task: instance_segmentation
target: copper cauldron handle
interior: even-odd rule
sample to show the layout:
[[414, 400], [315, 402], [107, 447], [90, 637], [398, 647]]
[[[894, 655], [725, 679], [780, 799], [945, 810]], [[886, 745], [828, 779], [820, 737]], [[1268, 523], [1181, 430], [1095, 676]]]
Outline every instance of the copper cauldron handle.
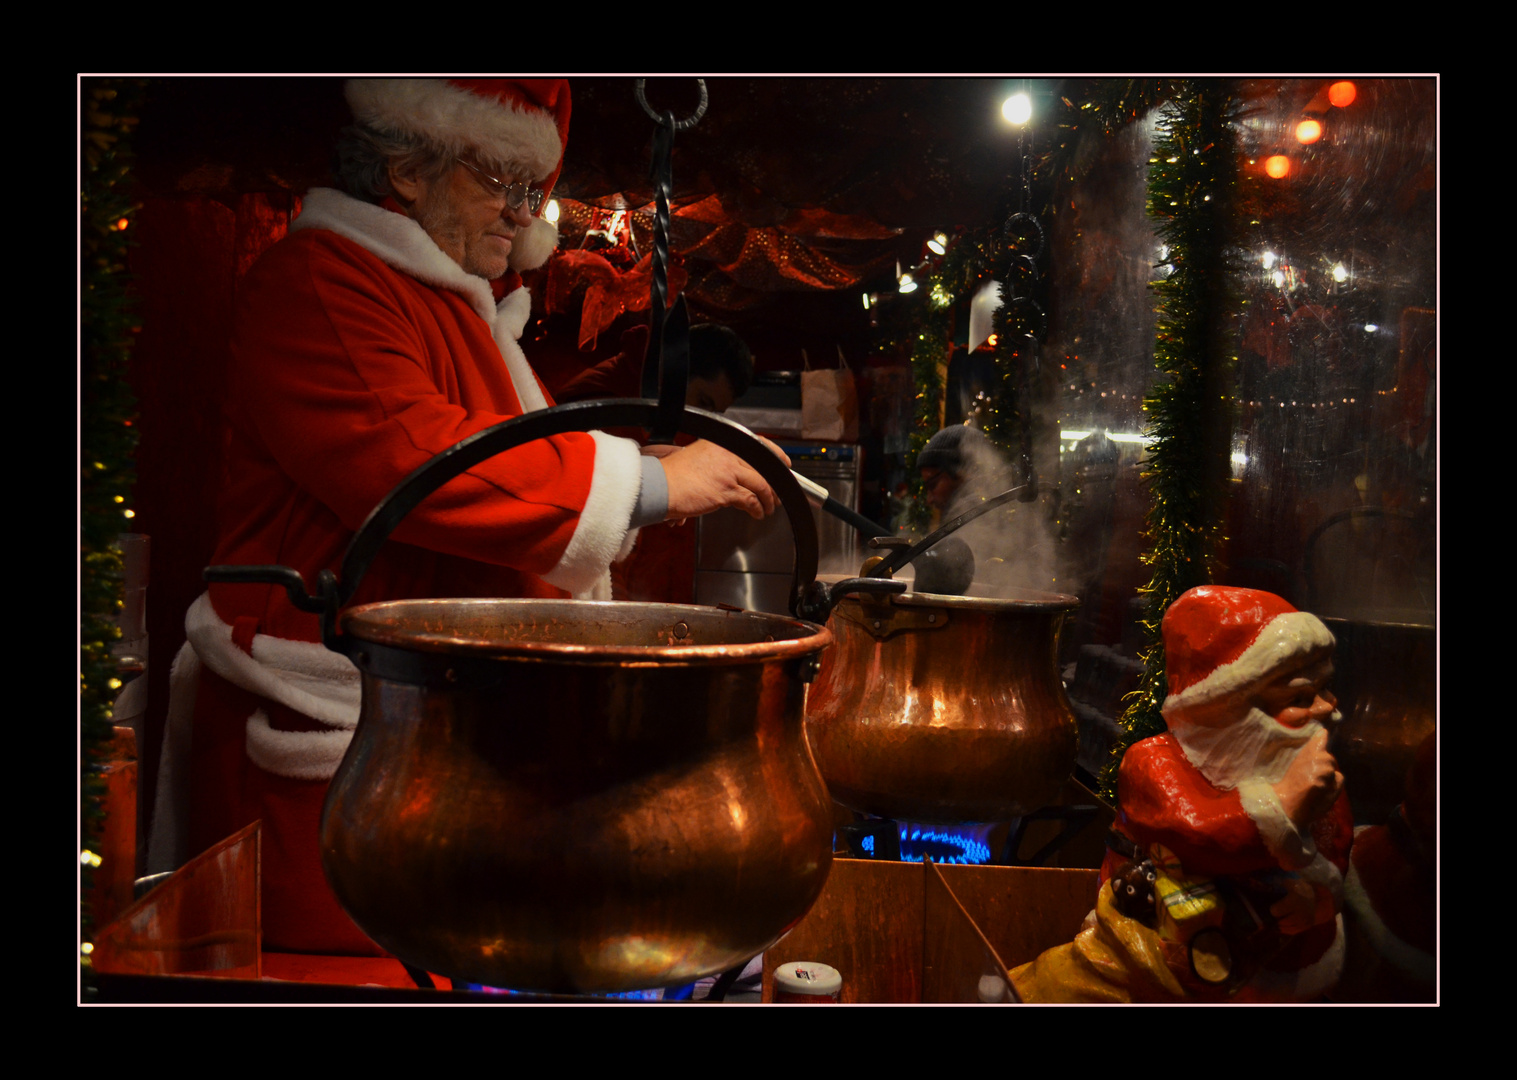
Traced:
[[[537, 411], [505, 421], [466, 438], [424, 463], [398, 484], [368, 516], [344, 554], [339, 575], [323, 569], [315, 594], [307, 594], [300, 573], [281, 566], [220, 566], [207, 568], [204, 575], [208, 582], [277, 584], [284, 587], [296, 607], [321, 614], [323, 643], [332, 650], [348, 655], [347, 640], [337, 630], [337, 613], [350, 599], [383, 543], [403, 519], [430, 494], [471, 467], [509, 449], [555, 435], [609, 427], [654, 427], [660, 418], [660, 403], [649, 398], [571, 403]], [[819, 540], [806, 496], [785, 464], [744, 428], [714, 413], [686, 407], [680, 429], [734, 453], [755, 469], [773, 489], [790, 521], [795, 540], [796, 554], [789, 609], [803, 619], [814, 605], [805, 599], [815, 591]]]

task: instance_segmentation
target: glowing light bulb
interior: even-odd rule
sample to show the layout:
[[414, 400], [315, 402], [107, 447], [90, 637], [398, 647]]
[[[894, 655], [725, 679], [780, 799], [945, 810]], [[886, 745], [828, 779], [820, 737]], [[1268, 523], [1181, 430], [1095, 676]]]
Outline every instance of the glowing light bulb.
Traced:
[[1262, 265], [1267, 270], [1273, 267], [1277, 259], [1276, 253], [1269, 251], [1265, 251], [1262, 256]]
[[1321, 124], [1313, 119], [1304, 119], [1296, 126], [1295, 135], [1296, 140], [1305, 145], [1309, 145], [1320, 139], [1323, 132]]
[[1290, 158], [1284, 155], [1274, 155], [1265, 160], [1265, 173], [1273, 179], [1281, 179], [1289, 174], [1291, 167]]
[[1340, 81], [1331, 85], [1328, 92], [1329, 102], [1335, 107], [1343, 108], [1348, 106], [1356, 99], [1357, 91], [1354, 83], [1350, 81]]
[[543, 218], [550, 223], [555, 223], [559, 220], [560, 214], [560, 207], [558, 201], [555, 199], [549, 201], [544, 211]]
[[1009, 122], [1015, 125], [1025, 124], [1031, 117], [1032, 108], [1030, 98], [1026, 93], [1016, 93], [1007, 98], [1003, 103], [1002, 108], [1003, 117]]
[[870, 306], [870, 298], [868, 293], [862, 293], [862, 299], [864, 310], [869, 310]]
[[1332, 269], [1332, 276], [1334, 281], [1341, 283], [1346, 281], [1348, 277], [1348, 272], [1342, 263], [1336, 263]]
[[1285, 280], [1285, 276], [1282, 270], [1277, 270], [1272, 274], [1271, 279], [1276, 287], [1283, 287]]
[[1365, 324], [1364, 329], [1366, 333], [1375, 333], [1378, 329], [1378, 325], [1371, 323], [1369, 324]]
[[907, 273], [900, 276], [899, 283], [899, 291], [904, 294], [912, 292], [916, 290], [918, 286], [912, 278], [911, 274]]

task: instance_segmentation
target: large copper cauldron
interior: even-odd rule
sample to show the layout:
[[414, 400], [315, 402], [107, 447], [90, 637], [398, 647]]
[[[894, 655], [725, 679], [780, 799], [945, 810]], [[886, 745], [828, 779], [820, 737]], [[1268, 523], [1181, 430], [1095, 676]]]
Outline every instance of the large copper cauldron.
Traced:
[[1002, 821], [1018, 817], [1053, 802], [1075, 764], [1077, 725], [1057, 671], [1058, 634], [1067, 613], [1079, 605], [1074, 596], [1023, 591], [1007, 599], [909, 593], [892, 597], [866, 596], [842, 600], [829, 623], [836, 645], [825, 656], [808, 701], [807, 733], [832, 797], [852, 809], [898, 820], [946, 823]]
[[[485, 985], [553, 992], [611, 992], [676, 985], [729, 968], [768, 947], [801, 918], [819, 895], [830, 867], [833, 811], [802, 729], [805, 687], [831, 634], [813, 621], [689, 606], [532, 600], [393, 601], [339, 612], [389, 532], [421, 500], [472, 464], [533, 439], [589, 427], [654, 425], [657, 405], [632, 401], [559, 406], [510, 420], [460, 443], [413, 473], [370, 516], [345, 555], [340, 575], [324, 571], [312, 597], [295, 571], [279, 567], [211, 567], [210, 580], [278, 582], [298, 606], [322, 614], [324, 642], [352, 659], [362, 674], [362, 712], [351, 745], [329, 789], [321, 832], [324, 870], [344, 908], [366, 934], [413, 965]], [[798, 540], [792, 607], [824, 621], [828, 590], [815, 581], [817, 536], [803, 493], [784, 465], [750, 434], [714, 415], [684, 409], [681, 429], [735, 451], [766, 478], [784, 506]]]
[[828, 875], [832, 843], [829, 798], [803, 738], [804, 677], [829, 635], [819, 626], [777, 616], [655, 604], [461, 600], [384, 603], [353, 609], [344, 620], [363, 679], [363, 712], [352, 746], [329, 790], [321, 831], [324, 865], [338, 900], [376, 942], [414, 964], [482, 984], [535, 990], [609, 992], [681, 984], [735, 966], [772, 944], [810, 909]]

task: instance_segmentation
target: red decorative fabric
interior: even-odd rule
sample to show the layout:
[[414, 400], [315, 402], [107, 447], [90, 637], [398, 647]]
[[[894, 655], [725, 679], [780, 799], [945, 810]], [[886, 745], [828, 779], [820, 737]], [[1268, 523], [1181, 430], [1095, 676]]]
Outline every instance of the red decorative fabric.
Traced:
[[[647, 310], [651, 304], [652, 256], [645, 256], [629, 271], [621, 272], [603, 255], [591, 251], [578, 250], [559, 253], [549, 265], [547, 309], [550, 313], [572, 312], [574, 308], [573, 294], [583, 288], [582, 314], [578, 340], [581, 350], [594, 350], [599, 334], [611, 326], [623, 313]], [[688, 277], [679, 259], [672, 259], [668, 271], [669, 300], [671, 304], [685, 286]]]

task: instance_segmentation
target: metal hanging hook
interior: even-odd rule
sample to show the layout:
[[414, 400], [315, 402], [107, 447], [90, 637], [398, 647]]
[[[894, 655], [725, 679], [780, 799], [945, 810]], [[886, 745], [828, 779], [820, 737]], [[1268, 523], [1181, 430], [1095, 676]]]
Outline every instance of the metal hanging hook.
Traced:
[[707, 87], [703, 78], [696, 78], [700, 95], [700, 101], [695, 111], [690, 117], [680, 120], [672, 120], [672, 114], [667, 112], [659, 113], [652, 108], [646, 97], [646, 78], [640, 78], [635, 81], [635, 91], [636, 99], [645, 112], [654, 122], [662, 125], [671, 121], [675, 131], [684, 131], [694, 126], [705, 114], [708, 103]]

